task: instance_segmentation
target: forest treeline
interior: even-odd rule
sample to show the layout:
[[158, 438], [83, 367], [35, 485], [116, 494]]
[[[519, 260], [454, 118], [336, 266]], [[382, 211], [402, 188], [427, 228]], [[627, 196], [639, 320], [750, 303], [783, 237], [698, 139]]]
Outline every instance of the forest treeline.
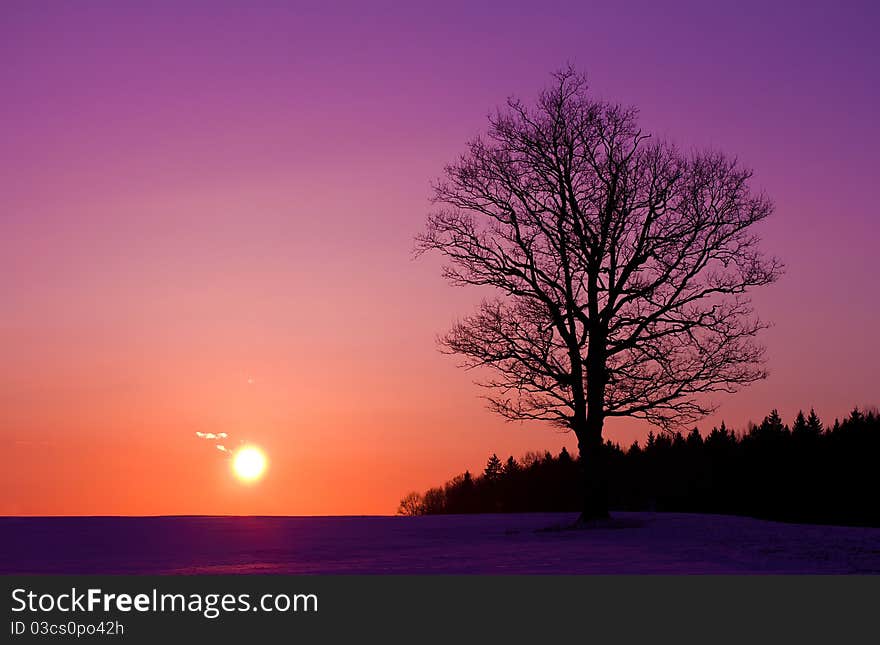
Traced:
[[[826, 428], [814, 411], [798, 414], [789, 427], [776, 410], [743, 432], [731, 432], [723, 423], [704, 436], [695, 428], [687, 434], [649, 433], [644, 446], [635, 441], [627, 450], [609, 441], [604, 444], [609, 474], [610, 508], [620, 510], [714, 513], [747, 515], [761, 518], [797, 522], [880, 526], [880, 415], [876, 410], [864, 411], [855, 408], [850, 415]], [[579, 511], [582, 503], [580, 462], [564, 448], [558, 455], [530, 453], [517, 460], [512, 457], [503, 460], [492, 454], [482, 474], [461, 473], [441, 487], [431, 488], [423, 494], [411, 493], [402, 499], [398, 513], [409, 515], [474, 513]]]

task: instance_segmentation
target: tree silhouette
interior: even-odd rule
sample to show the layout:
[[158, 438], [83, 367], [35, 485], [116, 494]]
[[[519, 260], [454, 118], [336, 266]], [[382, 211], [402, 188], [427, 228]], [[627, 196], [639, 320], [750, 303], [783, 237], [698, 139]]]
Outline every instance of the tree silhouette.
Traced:
[[806, 418], [802, 410], [800, 410], [797, 415], [792, 425], [792, 433], [797, 436], [801, 436], [805, 435], [809, 433], [809, 431]]
[[734, 390], [764, 377], [763, 350], [754, 340], [763, 325], [754, 315], [746, 290], [775, 281], [782, 269], [778, 261], [764, 257], [750, 228], [773, 212], [769, 198], [750, 189], [751, 171], [718, 152], [684, 154], [668, 143], [654, 140], [638, 126], [636, 110], [592, 99], [584, 78], [569, 68], [554, 75], [555, 83], [541, 94], [534, 109], [513, 98], [489, 120], [488, 136], [471, 141], [460, 159], [447, 167], [433, 194], [437, 210], [429, 216], [426, 231], [417, 238], [417, 252], [438, 251], [448, 260], [443, 275], [454, 284], [493, 287], [498, 297], [484, 301], [474, 314], [461, 320], [440, 340], [444, 350], [464, 357], [464, 366], [492, 368], [484, 381], [491, 409], [511, 420], [545, 420], [575, 432], [584, 474], [582, 520], [608, 516], [608, 495], [602, 433], [606, 417], [637, 416], [667, 430], [701, 417], [714, 408], [706, 395]]
[[[610, 504], [620, 510], [720, 513], [733, 513], [787, 521], [880, 526], [880, 486], [875, 465], [880, 449], [880, 413], [872, 409], [859, 409], [823, 432], [793, 430], [787, 433], [779, 413], [767, 415], [767, 424], [752, 425], [748, 433], [734, 434], [723, 424], [703, 437], [699, 432], [652, 435], [644, 447], [635, 442], [626, 452], [617, 445], [605, 442], [605, 449], [611, 486]], [[485, 474], [474, 478], [459, 476], [410, 504], [408, 495], [401, 504], [423, 513], [574, 511], [581, 508], [577, 485], [580, 478], [580, 464], [563, 449], [558, 456], [528, 454], [490, 479]], [[809, 429], [810, 417], [821, 424], [814, 412], [803, 421]], [[800, 428], [800, 412], [792, 427]]]
[[812, 407], [807, 421], [807, 427], [812, 434], [819, 435], [823, 432], [824, 429], [821, 421]]
[[503, 472], [506, 475], [512, 475], [516, 473], [520, 470], [520, 465], [511, 454], [508, 458], [504, 465]]
[[765, 417], [759, 429], [759, 431], [768, 435], [771, 436], [779, 435], [788, 431], [787, 427], [785, 426], [777, 409], [774, 408], [769, 415]]
[[422, 496], [417, 492], [410, 492], [402, 498], [397, 511], [398, 515], [413, 516], [423, 514], [423, 509]]
[[483, 474], [486, 479], [490, 481], [493, 481], [499, 478], [503, 470], [503, 465], [497, 455], [493, 453], [488, 460]]

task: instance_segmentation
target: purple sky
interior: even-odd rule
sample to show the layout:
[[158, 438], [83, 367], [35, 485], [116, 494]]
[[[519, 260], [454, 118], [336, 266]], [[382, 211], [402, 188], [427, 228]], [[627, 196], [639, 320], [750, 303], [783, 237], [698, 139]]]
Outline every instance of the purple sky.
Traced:
[[[409, 255], [428, 208], [429, 183], [485, 125], [485, 115], [512, 93], [529, 100], [566, 61], [586, 71], [598, 96], [641, 107], [643, 125], [685, 147], [717, 147], [744, 160], [778, 208], [762, 230], [766, 249], [786, 261], [787, 275], [755, 296], [761, 316], [776, 323], [765, 335], [771, 378], [730, 399], [703, 428], [724, 418], [738, 429], [777, 405], [787, 420], [803, 405], [830, 419], [857, 405], [880, 403], [877, 170], [880, 141], [876, 4], [726, 3], [566, 3], [365, 4], [204, 2], [80, 3], [4, 2], [0, 12], [0, 184], [0, 353], [5, 359], [0, 381], [0, 440], [13, 454], [14, 468], [0, 475], [0, 485], [29, 487], [25, 497], [0, 502], [0, 513], [97, 512], [393, 512], [398, 496], [481, 464], [488, 452], [513, 453], [573, 444], [550, 429], [504, 424], [485, 411], [467, 374], [436, 352], [432, 337], [473, 306], [478, 294], [445, 286], [435, 258], [413, 263]], [[214, 477], [215, 455], [191, 438], [194, 430], [229, 433], [267, 447], [274, 474], [258, 499], [227, 491], [181, 493], [181, 482]], [[168, 494], [119, 481], [120, 473], [140, 473], [145, 460], [166, 464]], [[646, 433], [644, 425], [621, 421], [609, 433], [625, 443]], [[383, 481], [360, 481], [353, 472], [389, 472]], [[321, 492], [305, 500], [287, 491], [306, 488]]]

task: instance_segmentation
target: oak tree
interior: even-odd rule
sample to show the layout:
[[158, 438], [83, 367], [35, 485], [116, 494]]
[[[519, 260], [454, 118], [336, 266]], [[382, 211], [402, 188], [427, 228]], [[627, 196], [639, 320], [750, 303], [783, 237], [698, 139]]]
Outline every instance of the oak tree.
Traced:
[[607, 517], [607, 488], [603, 449], [603, 426], [608, 417], [637, 417], [665, 429], [689, 424], [713, 410], [714, 393], [732, 392], [765, 376], [764, 352], [755, 335], [765, 326], [755, 315], [747, 292], [778, 279], [781, 262], [762, 253], [753, 226], [773, 213], [772, 201], [751, 187], [752, 171], [719, 151], [687, 153], [646, 133], [639, 125], [637, 110], [593, 98], [583, 76], [568, 68], [558, 73], [533, 107], [513, 98], [490, 118], [487, 135], [472, 140], [434, 188], [434, 209], [417, 241], [417, 252], [436, 251], [445, 257], [444, 275], [451, 283], [491, 288], [493, 295], [440, 339], [444, 350], [462, 356], [467, 367], [489, 368], [483, 381], [491, 409], [510, 420], [543, 420], [575, 432], [585, 472], [582, 520]]

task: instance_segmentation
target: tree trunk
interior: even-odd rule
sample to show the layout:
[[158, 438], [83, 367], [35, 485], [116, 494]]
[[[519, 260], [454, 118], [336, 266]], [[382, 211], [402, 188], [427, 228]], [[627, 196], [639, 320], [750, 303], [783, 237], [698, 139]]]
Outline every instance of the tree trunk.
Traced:
[[583, 498], [581, 514], [578, 522], [588, 522], [599, 519], [605, 519], [609, 518], [608, 503], [608, 486], [605, 453], [601, 435], [602, 427], [602, 419], [597, 422], [587, 423], [587, 429], [578, 444], [581, 463], [583, 482]]
[[598, 327], [591, 330], [589, 340], [589, 351], [586, 363], [587, 388], [586, 397], [586, 417], [582, 431], [577, 432], [583, 475], [583, 505], [579, 522], [588, 522], [609, 517], [608, 506], [608, 485], [606, 461], [602, 435], [605, 412], [605, 389], [607, 381], [605, 348], [606, 334], [602, 328]]

